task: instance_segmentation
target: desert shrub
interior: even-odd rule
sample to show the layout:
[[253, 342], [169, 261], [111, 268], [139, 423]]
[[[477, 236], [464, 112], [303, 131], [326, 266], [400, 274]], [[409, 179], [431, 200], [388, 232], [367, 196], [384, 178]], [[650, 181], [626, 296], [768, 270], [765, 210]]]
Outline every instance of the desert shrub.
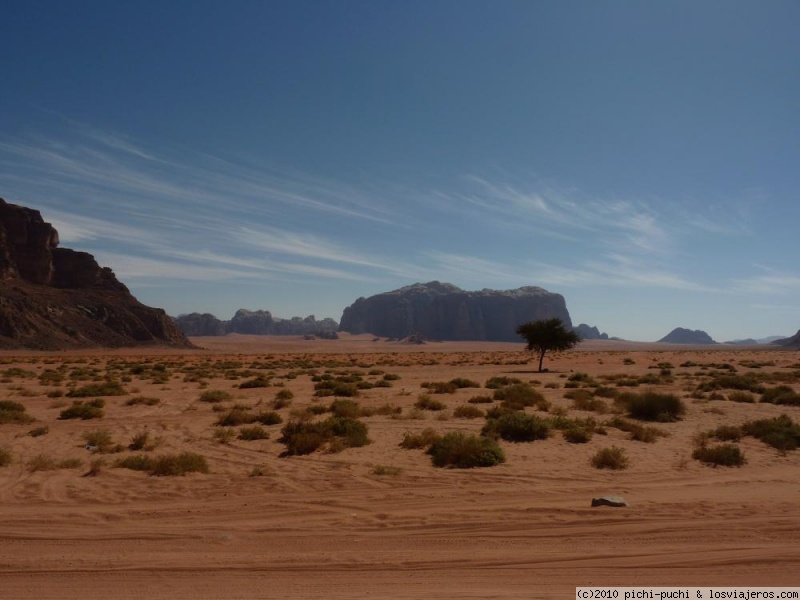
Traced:
[[405, 449], [413, 449], [426, 448], [442, 437], [433, 429], [431, 428], [425, 428], [423, 431], [418, 433], [406, 432], [399, 446]]
[[619, 391], [615, 388], [610, 387], [606, 386], [600, 386], [593, 389], [593, 395], [597, 397], [610, 398], [615, 398], [619, 395]]
[[505, 455], [502, 449], [495, 440], [482, 436], [460, 432], [450, 432], [432, 443], [427, 452], [432, 458], [433, 466], [442, 467], [450, 466], [460, 468], [490, 467], [505, 462]]
[[562, 435], [567, 442], [576, 444], [581, 443], [586, 443], [590, 441], [593, 433], [591, 429], [576, 427], [570, 427], [562, 431]]
[[294, 399], [294, 393], [290, 390], [285, 388], [278, 391], [275, 396], [275, 401], [288, 401]]
[[422, 382], [421, 387], [428, 389], [431, 393], [436, 394], [451, 394], [455, 393], [458, 388], [451, 380], [447, 382]]
[[282, 423], [283, 419], [277, 412], [273, 411], [266, 412], [262, 412], [256, 416], [256, 421], [262, 425], [268, 426], [272, 425], [276, 425]]
[[[583, 397], [575, 398], [574, 397], [572, 407], [577, 410], [581, 410], [595, 412], [601, 414], [608, 412], [608, 404], [603, 400], [591, 396], [587, 398]], [[584, 390], [574, 390], [577, 391], [586, 391]]]
[[328, 396], [349, 397], [354, 397], [359, 395], [358, 386], [354, 383], [338, 380], [325, 380], [315, 384], [315, 396], [322, 397]]
[[548, 438], [550, 426], [548, 422], [534, 415], [530, 415], [520, 412], [511, 412], [494, 419], [489, 419], [482, 430], [482, 435], [495, 439], [499, 437], [507, 441], [516, 442], [525, 442]]
[[361, 408], [361, 416], [372, 416], [376, 415], [391, 416], [396, 416], [402, 413], [402, 407], [391, 404], [385, 404], [374, 408]]
[[754, 374], [748, 374], [740, 375], [733, 373], [715, 373], [711, 379], [702, 383], [698, 386], [698, 390], [704, 392], [708, 392], [721, 389], [741, 390], [750, 391], [756, 393], [763, 393], [765, 388]]
[[84, 476], [89, 477], [95, 477], [99, 475], [105, 467], [107, 465], [107, 461], [103, 458], [96, 458], [91, 461], [89, 469]]
[[160, 403], [160, 399], [153, 397], [138, 396], [127, 400], [125, 403], [126, 406], [133, 406], [140, 405], [151, 406], [156, 405]]
[[520, 379], [512, 377], [504, 376], [496, 376], [488, 379], [485, 384], [484, 387], [491, 389], [498, 389], [507, 386], [515, 384], [522, 383]]
[[238, 387], [241, 389], [248, 389], [269, 387], [271, 383], [270, 379], [262, 375], [255, 376], [256, 377], [241, 383]]
[[401, 379], [400, 375], [393, 373], [388, 373], [383, 376], [383, 380], [388, 381], [395, 381]]
[[204, 456], [191, 452], [183, 452], [178, 454], [164, 455], [154, 458], [148, 471], [152, 476], [176, 476], [194, 472], [209, 473], [209, 466]]
[[83, 433], [82, 437], [86, 445], [92, 447], [98, 452], [104, 453], [117, 451], [121, 451], [123, 447], [116, 445], [109, 431], [100, 429]]
[[149, 431], [144, 431], [134, 435], [131, 440], [131, 442], [128, 446], [129, 450], [136, 451], [147, 449], [149, 448]]
[[476, 418], [480, 418], [484, 416], [484, 411], [477, 407], [472, 405], [466, 404], [468, 405], [462, 405], [458, 407], [454, 410], [453, 415], [456, 418], [471, 419]]
[[[600, 385], [588, 374], [581, 372], [577, 372], [568, 377], [568, 382], [571, 384], [578, 384], [579, 386], [592, 387], [596, 387]], [[571, 385], [565, 385], [565, 387], [575, 387], [577, 386]]]
[[45, 435], [49, 433], [49, 426], [44, 426], [35, 428], [28, 432], [28, 435], [32, 437], [39, 437]]
[[458, 389], [471, 388], [477, 388], [481, 387], [479, 383], [473, 380], [466, 378], [461, 377], [459, 378], [453, 378], [448, 382], [453, 385]]
[[238, 439], [246, 441], [250, 441], [268, 439], [270, 434], [260, 425], [254, 425], [249, 427], [244, 427], [239, 430]]
[[231, 443], [236, 436], [236, 430], [232, 427], [223, 427], [214, 431], [213, 436], [215, 440], [221, 444], [227, 445]]
[[5, 467], [10, 465], [13, 460], [13, 456], [11, 451], [5, 448], [0, 448], [0, 467]]
[[630, 416], [641, 420], [665, 422], [675, 421], [684, 414], [686, 409], [682, 400], [677, 395], [654, 392], [645, 392], [641, 393], [624, 393], [617, 399], [627, 410]]
[[82, 461], [78, 458], [68, 458], [57, 460], [44, 454], [39, 454], [32, 458], [27, 462], [26, 467], [30, 472], [44, 471], [62, 469], [71, 469], [78, 468], [82, 465]]
[[414, 405], [417, 408], [424, 410], [435, 411], [439, 411], [443, 410], [447, 407], [443, 402], [433, 399], [427, 394], [420, 394], [417, 400]]
[[706, 433], [707, 437], [712, 437], [721, 441], [738, 441], [742, 438], [744, 434], [741, 427], [731, 426], [720, 426]]
[[200, 395], [199, 400], [203, 402], [212, 403], [217, 403], [230, 400], [232, 396], [229, 392], [222, 390], [207, 390]]
[[91, 401], [73, 401], [73, 404], [60, 412], [59, 419], [63, 420], [76, 419], [88, 420], [103, 417], [105, 402], [101, 399], [96, 399]]
[[591, 400], [594, 396], [593, 391], [589, 389], [583, 388], [576, 388], [574, 389], [570, 389], [563, 394], [564, 398], [573, 400], [584, 401]]
[[107, 381], [102, 383], [90, 384], [69, 391], [66, 395], [72, 398], [79, 398], [103, 396], [114, 396], [125, 395], [128, 393], [119, 382], [113, 381]]
[[625, 432], [630, 433], [630, 439], [634, 441], [638, 441], [646, 443], [654, 443], [658, 437], [666, 437], [668, 434], [664, 430], [654, 427], [642, 425], [619, 417], [616, 417], [605, 423], [607, 426], [616, 428]]
[[337, 444], [343, 444], [343, 448], [360, 447], [369, 444], [368, 433], [368, 428], [366, 424], [354, 418], [333, 416], [328, 419], [324, 423], [330, 430], [333, 437], [337, 438], [336, 440]]
[[335, 416], [342, 417], [357, 418], [362, 415], [362, 410], [358, 402], [347, 399], [337, 399], [332, 402], [329, 408], [330, 412]]
[[468, 403], [473, 404], [488, 404], [494, 402], [493, 398], [488, 396], [480, 395], [478, 396], [474, 396], [468, 400]]
[[782, 405], [800, 406], [800, 395], [790, 387], [785, 385], [781, 385], [773, 388], [766, 389], [760, 397], [760, 402]]
[[35, 420], [27, 413], [25, 407], [20, 403], [8, 400], [0, 400], [0, 424], [26, 424]]
[[372, 474], [378, 476], [397, 476], [403, 473], [403, 469], [396, 466], [380, 465], [376, 465], [372, 470]]
[[736, 390], [729, 393], [727, 397], [729, 401], [741, 403], [754, 403], [756, 399], [752, 393], [746, 391]]
[[139, 471], [149, 471], [152, 466], [152, 460], [149, 456], [143, 455], [132, 455], [118, 459], [113, 465], [116, 467]]
[[225, 414], [217, 418], [216, 425], [224, 427], [229, 427], [253, 423], [258, 420], [258, 416], [245, 409], [239, 408], [233, 408]]
[[353, 418], [333, 416], [322, 422], [293, 421], [284, 426], [279, 441], [287, 446], [286, 455], [298, 455], [309, 454], [327, 444], [332, 451], [338, 451], [347, 448], [364, 446], [369, 443], [367, 425]]
[[545, 410], [550, 406], [542, 394], [526, 383], [520, 383], [503, 387], [495, 390], [493, 396], [495, 400], [502, 401], [507, 407], [518, 410], [527, 407], [535, 406], [541, 409]]
[[740, 466], [746, 463], [744, 455], [738, 446], [731, 444], [721, 444], [714, 446], [702, 446], [695, 449], [692, 455], [693, 458], [701, 462], [715, 466]]
[[621, 470], [627, 468], [629, 462], [627, 454], [623, 448], [613, 446], [611, 447], [599, 449], [591, 459], [591, 463], [595, 468], [602, 469]]
[[797, 449], [800, 444], [800, 425], [786, 415], [780, 415], [779, 417], [746, 422], [741, 426], [742, 432], [746, 435], [754, 437], [771, 446], [783, 452], [791, 451]]

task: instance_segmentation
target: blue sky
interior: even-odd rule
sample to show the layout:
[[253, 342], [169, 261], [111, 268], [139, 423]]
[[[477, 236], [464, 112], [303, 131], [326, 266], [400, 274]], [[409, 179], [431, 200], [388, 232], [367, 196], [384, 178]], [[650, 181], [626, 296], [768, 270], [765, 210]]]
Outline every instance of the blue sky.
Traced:
[[471, 289], [537, 285], [565, 296], [572, 318], [626, 339], [654, 341], [678, 326], [705, 330], [717, 340], [794, 333], [800, 326], [800, 271], [797, 226], [800, 221], [800, 4], [792, 1], [413, 1], [62, 1], [6, 0], [0, 6], [0, 197], [38, 209], [60, 230], [62, 245], [91, 252], [117, 273], [139, 299], [175, 314], [200, 310], [228, 319], [238, 307], [269, 309], [276, 316], [338, 317], [354, 299], [433, 278]]

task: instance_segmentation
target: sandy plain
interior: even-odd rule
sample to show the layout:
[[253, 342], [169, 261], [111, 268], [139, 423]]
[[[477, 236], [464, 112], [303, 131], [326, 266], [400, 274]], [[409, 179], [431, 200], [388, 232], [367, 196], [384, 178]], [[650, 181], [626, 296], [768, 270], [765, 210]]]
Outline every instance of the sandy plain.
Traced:
[[[62, 353], [0, 353], [0, 399], [22, 403], [35, 422], [0, 424], [0, 447], [11, 454], [11, 464], [0, 468], [0, 598], [571, 598], [576, 586], [799, 586], [800, 574], [800, 451], [782, 453], [751, 437], [738, 442], [748, 461], [742, 468], [712, 468], [690, 458], [698, 432], [784, 414], [800, 422], [800, 407], [738, 402], [697, 393], [696, 387], [730, 365], [740, 374], [775, 375], [800, 391], [800, 352], [730, 347], [698, 348], [584, 341], [577, 349], [545, 359], [549, 372], [539, 374], [520, 344], [432, 343], [417, 347], [347, 335], [337, 341], [263, 337], [194, 338], [200, 350], [135, 349]], [[490, 395], [493, 390], [469, 388], [432, 396], [446, 404], [445, 411], [413, 410], [424, 382], [466, 378], [482, 383], [498, 375], [531, 381], [551, 404], [550, 413], [604, 422], [615, 415], [576, 410], [565, 385], [578, 372], [613, 388], [620, 380], [645, 379], [634, 391], [649, 389], [680, 394], [689, 409], [681, 421], [655, 424], [668, 435], [646, 444], [611, 426], [584, 444], [568, 444], [557, 430], [546, 440], [524, 443], [501, 442], [508, 462], [491, 468], [447, 469], [434, 467], [424, 451], [400, 448], [405, 433], [424, 430], [479, 432], [486, 420], [454, 418], [453, 411], [476, 395]], [[372, 383], [394, 374], [391, 386], [362, 390], [356, 400], [364, 407], [397, 406], [401, 414], [365, 416], [371, 444], [338, 452], [282, 457], [281, 424], [266, 426], [270, 439], [219, 441], [220, 408], [239, 404], [254, 410], [269, 409], [280, 390], [292, 390], [291, 404], [277, 410], [286, 422], [310, 406], [329, 404], [332, 398], [316, 398], [310, 368], [316, 373], [358, 371]], [[146, 452], [126, 449], [133, 436], [146, 431], [155, 446], [147, 455], [192, 451], [206, 456], [211, 472], [164, 478], [113, 466], [119, 458]], [[59, 415], [72, 401], [57, 394], [111, 376], [120, 379], [128, 395], [107, 397], [102, 419], [62, 420]], [[614, 445], [625, 449], [631, 462], [625, 471], [597, 470], [589, 462], [597, 449]], [[102, 454], [85, 449], [84, 433], [106, 430], [123, 451]], [[590, 507], [592, 496], [620, 494], [629, 502], [628, 508]], [[38, 471], [31, 466], [37, 457], [81, 465]], [[215, 405], [198, 400], [207, 390], [228, 391], [232, 399]], [[243, 390], [237, 386], [259, 373], [268, 375], [270, 386]], [[130, 397], [157, 397], [158, 404], [126, 406]], [[49, 431], [34, 438], [29, 432], [43, 426]]]

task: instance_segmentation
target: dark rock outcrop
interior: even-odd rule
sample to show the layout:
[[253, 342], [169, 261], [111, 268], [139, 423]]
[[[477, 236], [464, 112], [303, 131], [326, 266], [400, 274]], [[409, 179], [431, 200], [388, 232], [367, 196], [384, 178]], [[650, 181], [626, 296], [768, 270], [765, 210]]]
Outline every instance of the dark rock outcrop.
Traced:
[[210, 314], [193, 313], [176, 317], [175, 322], [184, 334], [190, 336], [217, 336], [235, 333], [254, 335], [295, 335], [310, 336], [325, 339], [337, 339], [335, 335], [338, 329], [338, 323], [332, 319], [326, 318], [318, 321], [313, 314], [305, 318], [295, 317], [288, 319], [273, 317], [269, 311], [263, 310], [252, 311], [245, 309], [239, 309], [231, 320], [223, 321]]
[[686, 344], [698, 345], [713, 344], [717, 343], [705, 332], [701, 330], [691, 330], [679, 327], [672, 330], [669, 334], [658, 341], [667, 343]]
[[601, 333], [597, 327], [581, 323], [577, 326], [573, 327], [573, 331], [579, 336], [581, 340], [597, 340], [595, 339], [605, 340], [609, 339], [608, 333]]
[[793, 336], [788, 338], [776, 340], [771, 343], [784, 348], [793, 349], [800, 349], [800, 330]]
[[57, 247], [59, 240], [57, 231], [41, 217], [39, 211], [7, 203], [0, 198], [0, 348], [60, 349], [99, 346], [115, 347], [146, 343], [190, 347], [190, 343], [163, 310], [149, 307], [138, 302], [108, 268], [100, 267], [91, 254]]
[[175, 322], [184, 334], [188, 336], [221, 336], [227, 333], [226, 328], [227, 322], [220, 320], [213, 315], [208, 313], [189, 313], [191, 314], [181, 315], [175, 318]]
[[416, 334], [430, 340], [521, 341], [515, 329], [524, 322], [555, 317], [560, 318], [569, 329], [572, 325], [563, 297], [538, 287], [524, 287], [508, 291], [484, 290], [467, 292], [451, 284], [435, 281], [423, 284], [418, 283], [367, 298], [360, 298], [343, 312], [339, 330], [355, 334], [369, 333], [378, 336], [400, 339]]

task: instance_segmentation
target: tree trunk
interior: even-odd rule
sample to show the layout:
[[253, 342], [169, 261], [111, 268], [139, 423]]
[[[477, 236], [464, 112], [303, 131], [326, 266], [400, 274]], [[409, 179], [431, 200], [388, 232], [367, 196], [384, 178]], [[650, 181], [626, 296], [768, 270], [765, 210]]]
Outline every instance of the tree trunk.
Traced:
[[543, 361], [545, 354], [546, 350], [542, 350], [541, 352], [540, 350], [538, 372], [542, 372], [543, 365]]

